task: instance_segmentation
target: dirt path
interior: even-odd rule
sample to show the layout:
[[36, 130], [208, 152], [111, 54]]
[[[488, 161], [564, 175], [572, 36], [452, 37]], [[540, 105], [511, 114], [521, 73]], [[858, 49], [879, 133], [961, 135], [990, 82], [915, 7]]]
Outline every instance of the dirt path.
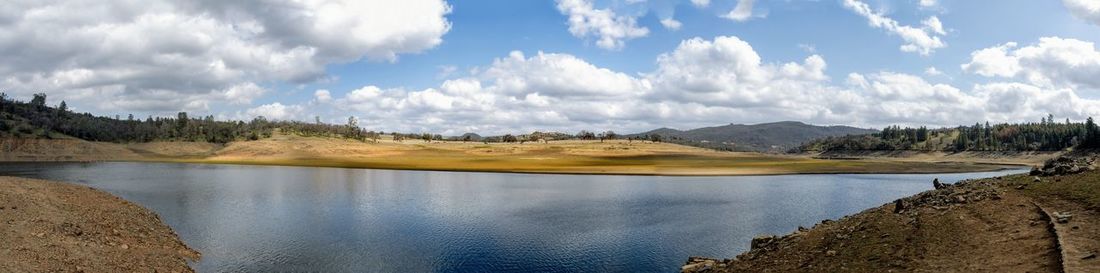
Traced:
[[9, 177], [0, 177], [0, 272], [193, 272], [185, 262], [198, 259], [200, 255], [183, 244], [169, 227], [162, 223], [157, 215], [144, 208], [104, 192], [86, 187], [59, 182]]
[[[1100, 213], [1086, 208], [1080, 204], [1059, 199], [1049, 198], [1051, 199], [1039, 199], [1035, 202], [1052, 217], [1051, 222], [1061, 242], [1063, 262], [1066, 273], [1085, 273], [1100, 272], [1100, 260], [1097, 256], [1100, 252]], [[1058, 216], [1067, 214], [1071, 217], [1063, 217], [1060, 221]]]

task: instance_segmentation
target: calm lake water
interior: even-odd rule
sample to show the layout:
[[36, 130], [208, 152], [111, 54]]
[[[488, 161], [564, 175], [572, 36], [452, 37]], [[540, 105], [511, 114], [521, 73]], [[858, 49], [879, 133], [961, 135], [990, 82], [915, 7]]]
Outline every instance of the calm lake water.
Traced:
[[945, 182], [1022, 172], [1026, 170], [957, 174], [884, 175], [801, 175], [721, 177], [673, 177], [514, 174], [289, 167], [148, 163], [0, 164], [0, 174], [66, 181], [105, 190], [156, 211], [190, 246], [203, 253], [203, 259], [192, 266], [201, 272], [311, 271], [320, 272], [676, 272], [688, 256], [732, 257], [747, 250], [751, 237], [762, 233], [781, 234], [877, 206], [930, 188], [933, 177]]

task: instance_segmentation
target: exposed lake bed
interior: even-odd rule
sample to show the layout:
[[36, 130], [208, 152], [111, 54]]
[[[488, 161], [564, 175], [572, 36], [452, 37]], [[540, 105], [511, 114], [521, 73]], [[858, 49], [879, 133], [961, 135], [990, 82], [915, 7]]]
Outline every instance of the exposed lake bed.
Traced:
[[682, 177], [516, 174], [158, 163], [21, 163], [0, 165], [0, 175], [24, 176], [71, 182], [103, 190], [152, 209], [190, 246], [203, 254], [203, 259], [193, 265], [198, 271], [263, 271], [278, 270], [464, 272], [517, 271], [565, 272], [598, 271], [670, 272], [678, 270], [686, 256], [732, 257], [747, 250], [751, 237], [762, 233], [781, 234], [828, 219], [850, 214], [931, 188], [933, 177], [945, 182], [1023, 172], [1019, 169], [982, 173], [743, 176], [733, 177]]

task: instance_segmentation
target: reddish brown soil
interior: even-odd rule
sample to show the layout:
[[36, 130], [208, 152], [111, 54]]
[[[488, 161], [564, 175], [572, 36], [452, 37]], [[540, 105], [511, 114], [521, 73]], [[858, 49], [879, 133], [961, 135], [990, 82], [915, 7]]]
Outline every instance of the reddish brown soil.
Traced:
[[9, 177], [0, 177], [0, 272], [193, 272], [186, 262], [200, 258], [199, 253], [187, 247], [168, 226], [162, 223], [157, 215], [144, 208], [104, 192], [86, 187], [59, 182]]

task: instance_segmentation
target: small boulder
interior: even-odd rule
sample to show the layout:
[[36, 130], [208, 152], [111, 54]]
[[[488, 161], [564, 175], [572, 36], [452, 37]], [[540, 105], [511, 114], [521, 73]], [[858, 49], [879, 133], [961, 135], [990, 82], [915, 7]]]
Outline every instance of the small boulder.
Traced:
[[1038, 167], [1034, 167], [1030, 170], [1029, 175], [1034, 176], [1038, 176], [1043, 174], [1043, 170]]
[[955, 195], [957, 196], [954, 196], [954, 201], [957, 203], [966, 203], [967, 199], [963, 196], [959, 195]]
[[750, 250], [754, 250], [766, 248], [773, 244], [777, 241], [777, 237], [774, 235], [758, 235], [752, 239], [750, 246]]

